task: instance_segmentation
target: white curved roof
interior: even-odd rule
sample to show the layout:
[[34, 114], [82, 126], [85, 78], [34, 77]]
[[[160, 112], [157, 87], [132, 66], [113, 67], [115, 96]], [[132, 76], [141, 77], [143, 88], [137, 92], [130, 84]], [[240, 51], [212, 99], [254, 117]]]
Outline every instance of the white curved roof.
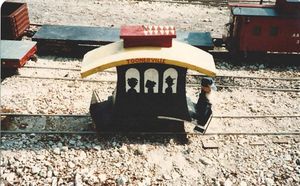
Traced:
[[104, 70], [113, 67], [138, 63], [155, 63], [168, 64], [177, 66], [197, 71], [201, 73], [205, 74], [209, 76], [216, 76], [216, 70], [214, 61], [212, 55], [200, 49], [184, 43], [173, 40], [172, 47], [167, 48], [163, 47], [143, 47], [123, 48], [123, 40], [120, 41], [110, 44], [101, 47], [93, 50], [85, 54], [82, 65], [81, 72], [81, 77], [86, 77], [93, 74]]

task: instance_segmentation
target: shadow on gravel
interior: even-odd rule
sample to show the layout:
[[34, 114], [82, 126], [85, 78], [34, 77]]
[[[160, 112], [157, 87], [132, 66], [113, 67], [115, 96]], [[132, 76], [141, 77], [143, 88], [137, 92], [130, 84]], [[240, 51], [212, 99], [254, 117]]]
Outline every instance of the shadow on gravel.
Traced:
[[65, 62], [65, 63], [69, 62], [78, 61], [82, 61], [83, 57], [73, 57], [65, 56], [49, 55], [39, 55], [43, 60], [47, 60], [51, 61], [51, 63]]
[[188, 140], [187, 135], [183, 134], [165, 135], [153, 135], [148, 134], [150, 135], [134, 135], [136, 136], [130, 135], [123, 135], [107, 136], [103, 136], [103, 134], [100, 138], [105, 141], [109, 141], [112, 139], [113, 139], [122, 143], [131, 144], [145, 144], [160, 145], [164, 145], [168, 144], [172, 141], [177, 144], [181, 145], [188, 144]]
[[89, 150], [100, 150], [119, 149], [124, 145], [128, 146], [133, 145], [143, 145], [162, 146], [166, 146], [170, 144], [180, 145], [184, 145], [189, 144], [189, 140], [185, 134], [171, 135], [138, 135], [132, 136], [126, 135], [76, 135], [72, 134], [64, 135], [27, 134], [9, 135], [10, 134], [3, 135], [2, 133], [1, 138], [1, 150], [32, 150], [49, 149], [53, 149], [57, 147], [68, 147], [68, 149]]
[[[50, 63], [59, 63], [64, 62], [66, 63], [76, 61], [82, 61], [82, 57], [71, 57], [59, 56], [47, 55], [43, 55], [42, 58], [44, 60], [48, 60], [52, 62]], [[1, 67], [1, 83], [5, 78], [10, 77], [14, 75], [19, 75], [18, 69], [16, 68], [5, 68]]]
[[5, 81], [5, 78], [10, 77], [16, 75], [20, 74], [19, 73], [17, 68], [5, 68], [1, 67], [1, 83], [4, 79]]

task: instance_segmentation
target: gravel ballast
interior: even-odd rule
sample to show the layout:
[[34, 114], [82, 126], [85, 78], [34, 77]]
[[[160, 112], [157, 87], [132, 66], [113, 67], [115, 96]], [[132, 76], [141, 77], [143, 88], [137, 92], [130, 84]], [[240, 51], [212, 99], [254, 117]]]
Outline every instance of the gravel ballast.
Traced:
[[[1, 185], [140, 185], [214, 185], [218, 186], [275, 185], [300, 185], [300, 135], [267, 135], [228, 135], [188, 136], [188, 143], [182, 145], [179, 139], [166, 136], [135, 136], [131, 137], [119, 136], [102, 136], [17, 134], [19, 135], [1, 135]], [[124, 24], [143, 24], [174, 25], [177, 29], [212, 32], [212, 37], [220, 37], [225, 33], [224, 26], [229, 20], [229, 11], [227, 7], [211, 7], [211, 6], [168, 3], [125, 1], [89, 1], [67, 0], [59, 3], [53, 0], [25, 0], [28, 4], [31, 23], [48, 24], [94, 26], [119, 27]], [[115, 83], [104, 83], [56, 80], [52, 79], [31, 79], [14, 76], [1, 81], [1, 112], [31, 113], [36, 114], [88, 114], [93, 88], [102, 91], [101, 99], [105, 100], [115, 90]], [[215, 93], [213, 103], [214, 115], [299, 115], [300, 92], [294, 92], [251, 90], [242, 88], [222, 89]], [[213, 119], [207, 132], [300, 132], [299, 117], [285, 118], [235, 119]], [[250, 76], [267, 77], [292, 78], [300, 77], [299, 66], [272, 67], [262, 63], [256, 64], [235, 65], [218, 59], [217, 63], [218, 75]], [[22, 122], [29, 129], [35, 130], [44, 129], [77, 130], [91, 123], [90, 119], [65, 120], [53, 119], [49, 121], [54, 125], [46, 126], [46, 118], [19, 118], [17, 122]], [[28, 65], [37, 66], [71, 68], [80, 68], [82, 59], [68, 58], [53, 56], [38, 56], [38, 62], [29, 61]], [[79, 71], [25, 68], [19, 70], [20, 75], [28, 76], [79, 78]], [[244, 81], [244, 86], [275, 86], [279, 88], [299, 88], [299, 81], [291, 82], [258, 80], [253, 84]], [[116, 75], [111, 73], [100, 73], [86, 79], [116, 80]], [[199, 93], [197, 88], [187, 87], [187, 95], [195, 102]], [[204, 144], [214, 144], [214, 149], [207, 149]]]

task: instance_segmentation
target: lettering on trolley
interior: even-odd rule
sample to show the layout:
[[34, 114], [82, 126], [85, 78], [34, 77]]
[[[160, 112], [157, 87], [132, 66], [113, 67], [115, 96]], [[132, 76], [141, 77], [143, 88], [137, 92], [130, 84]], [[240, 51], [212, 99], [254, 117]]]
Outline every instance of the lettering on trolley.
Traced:
[[145, 63], [152, 63], [165, 64], [166, 59], [158, 58], [136, 58], [132, 59], [128, 59], [126, 60], [128, 64], [132, 64]]

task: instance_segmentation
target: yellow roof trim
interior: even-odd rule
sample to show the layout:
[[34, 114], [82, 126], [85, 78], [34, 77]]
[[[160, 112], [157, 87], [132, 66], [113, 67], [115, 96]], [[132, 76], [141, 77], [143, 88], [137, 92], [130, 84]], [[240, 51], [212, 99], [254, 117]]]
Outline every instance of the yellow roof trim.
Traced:
[[173, 40], [172, 47], [168, 48], [158, 47], [143, 47], [123, 48], [123, 40], [120, 41], [95, 49], [87, 53], [84, 57], [81, 70], [81, 77], [86, 77], [93, 74], [104, 70], [110, 68], [125, 65], [137, 63], [157, 63], [173, 65], [197, 71], [201, 73], [205, 74], [209, 76], [216, 76], [216, 70], [214, 62], [212, 55], [202, 50], [187, 44], [183, 43]]

